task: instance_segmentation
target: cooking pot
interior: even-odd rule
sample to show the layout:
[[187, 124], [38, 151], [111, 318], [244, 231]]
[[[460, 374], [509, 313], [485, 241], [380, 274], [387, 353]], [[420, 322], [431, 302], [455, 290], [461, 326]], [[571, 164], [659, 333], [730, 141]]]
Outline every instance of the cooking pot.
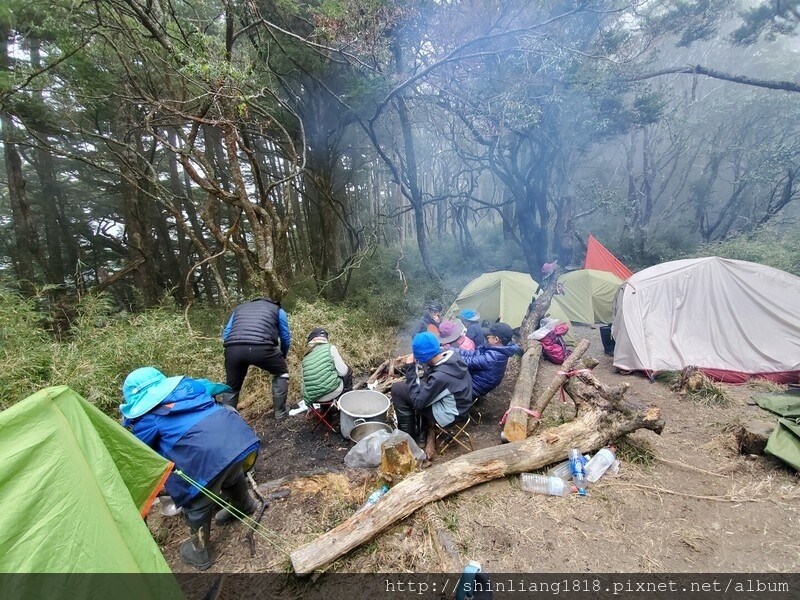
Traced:
[[342, 395], [337, 402], [337, 407], [340, 412], [340, 429], [342, 436], [346, 439], [350, 439], [350, 433], [356, 424], [356, 419], [360, 422], [384, 422], [390, 403], [389, 398], [382, 393], [371, 390], [353, 390]]
[[356, 423], [350, 432], [349, 437], [353, 442], [357, 443], [371, 434], [382, 430], [392, 434], [392, 428], [389, 424], [380, 422], [368, 422], [360, 419], [356, 419]]

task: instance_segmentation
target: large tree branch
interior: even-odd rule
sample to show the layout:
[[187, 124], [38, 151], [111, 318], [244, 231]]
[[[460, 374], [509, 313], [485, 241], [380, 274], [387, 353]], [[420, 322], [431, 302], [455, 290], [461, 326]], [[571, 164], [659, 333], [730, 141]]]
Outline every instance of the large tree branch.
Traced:
[[673, 67], [621, 79], [628, 82], [645, 80], [671, 74], [684, 74], [701, 75], [716, 79], [749, 86], [800, 93], [800, 84], [791, 81], [779, 80], [768, 80], [760, 79], [739, 75], [735, 75], [711, 69], [698, 65], [692, 66], [689, 65], [680, 67]]

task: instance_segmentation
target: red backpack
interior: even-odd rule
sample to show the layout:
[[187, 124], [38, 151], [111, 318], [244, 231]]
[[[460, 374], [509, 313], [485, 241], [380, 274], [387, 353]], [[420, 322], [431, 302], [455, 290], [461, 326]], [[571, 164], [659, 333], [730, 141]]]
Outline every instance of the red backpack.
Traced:
[[560, 323], [541, 340], [540, 341], [545, 357], [552, 362], [556, 364], [562, 364], [571, 353], [567, 348], [563, 336], [569, 331], [569, 325], [564, 323]]

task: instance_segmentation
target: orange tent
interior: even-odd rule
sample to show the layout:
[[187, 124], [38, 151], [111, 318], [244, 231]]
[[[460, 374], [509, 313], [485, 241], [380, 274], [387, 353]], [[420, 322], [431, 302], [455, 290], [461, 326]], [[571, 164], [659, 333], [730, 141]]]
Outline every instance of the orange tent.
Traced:
[[622, 263], [593, 236], [589, 233], [587, 243], [587, 251], [584, 265], [584, 269], [591, 269], [613, 273], [623, 280], [628, 279], [633, 273]]

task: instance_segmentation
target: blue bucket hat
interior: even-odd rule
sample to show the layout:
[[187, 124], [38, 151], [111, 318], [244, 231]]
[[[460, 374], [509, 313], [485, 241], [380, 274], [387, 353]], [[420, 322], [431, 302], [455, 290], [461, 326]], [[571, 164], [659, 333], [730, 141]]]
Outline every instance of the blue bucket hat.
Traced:
[[469, 309], [465, 309], [461, 311], [459, 317], [467, 321], [474, 322], [480, 322], [480, 312]]
[[414, 357], [418, 362], [426, 363], [441, 352], [440, 344], [438, 338], [432, 333], [427, 331], [417, 334], [412, 341], [412, 349]]
[[126, 402], [119, 407], [123, 416], [128, 419], [135, 419], [145, 414], [160, 404], [178, 385], [184, 376], [176, 376], [168, 378], [158, 370], [152, 367], [143, 367], [135, 370], [128, 375], [123, 384], [123, 395]]

